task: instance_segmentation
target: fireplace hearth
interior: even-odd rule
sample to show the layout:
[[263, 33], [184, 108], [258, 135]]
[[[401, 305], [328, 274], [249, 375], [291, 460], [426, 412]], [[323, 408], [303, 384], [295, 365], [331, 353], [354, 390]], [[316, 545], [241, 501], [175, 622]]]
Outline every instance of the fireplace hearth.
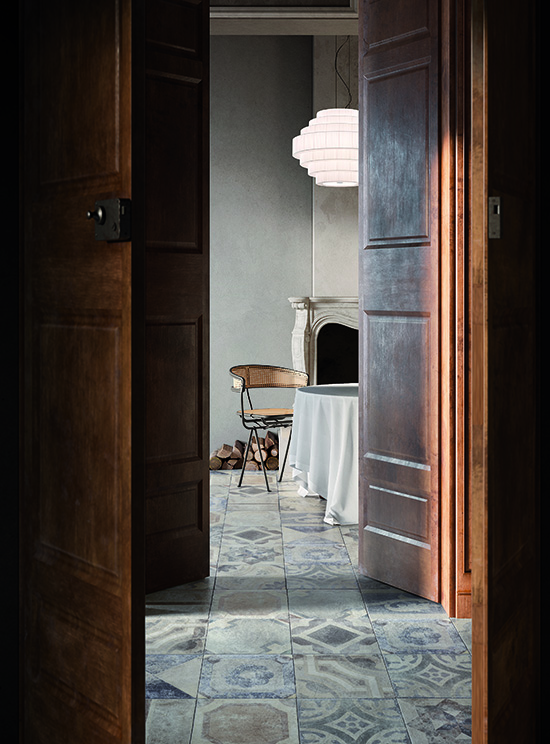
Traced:
[[358, 319], [358, 299], [351, 297], [293, 297], [288, 299], [296, 313], [295, 325], [292, 334], [292, 360], [293, 368], [309, 373], [310, 384], [326, 384], [332, 382], [358, 382], [358, 343], [357, 339]]

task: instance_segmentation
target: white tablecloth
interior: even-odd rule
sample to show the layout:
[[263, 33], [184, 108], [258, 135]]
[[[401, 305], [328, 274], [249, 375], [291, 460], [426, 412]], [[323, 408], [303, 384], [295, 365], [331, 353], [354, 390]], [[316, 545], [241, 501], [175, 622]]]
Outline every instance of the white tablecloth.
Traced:
[[332, 524], [357, 524], [358, 520], [358, 384], [343, 384], [313, 386], [297, 389], [294, 407], [294, 420], [289, 452], [289, 464], [293, 469], [293, 477], [300, 485], [301, 495], [316, 494], [327, 500], [325, 522]]

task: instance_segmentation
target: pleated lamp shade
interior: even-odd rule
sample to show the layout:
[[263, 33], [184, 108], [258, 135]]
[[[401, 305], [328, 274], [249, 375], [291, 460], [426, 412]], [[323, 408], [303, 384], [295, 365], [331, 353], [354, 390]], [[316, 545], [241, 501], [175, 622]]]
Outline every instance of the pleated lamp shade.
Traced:
[[315, 178], [317, 185], [337, 187], [358, 186], [358, 111], [353, 109], [339, 109], [335, 108], [318, 111], [316, 118], [310, 121], [308, 126], [302, 129], [299, 135], [293, 138], [292, 153], [308, 171], [308, 175]]

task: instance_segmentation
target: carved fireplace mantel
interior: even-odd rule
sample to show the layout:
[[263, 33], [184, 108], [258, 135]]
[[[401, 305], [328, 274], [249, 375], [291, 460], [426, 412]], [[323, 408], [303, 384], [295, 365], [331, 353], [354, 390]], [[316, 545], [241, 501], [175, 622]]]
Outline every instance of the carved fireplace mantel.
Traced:
[[358, 328], [358, 297], [291, 297], [289, 301], [296, 312], [295, 326], [292, 332], [292, 352], [293, 368], [307, 372], [310, 379], [310, 384], [316, 384], [317, 368], [317, 337], [321, 328], [328, 323], [340, 324], [356, 329]]

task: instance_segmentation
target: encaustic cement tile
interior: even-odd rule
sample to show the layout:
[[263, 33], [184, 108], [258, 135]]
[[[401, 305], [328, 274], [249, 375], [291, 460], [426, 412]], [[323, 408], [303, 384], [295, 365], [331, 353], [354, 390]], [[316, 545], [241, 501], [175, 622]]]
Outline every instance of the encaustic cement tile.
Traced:
[[471, 699], [471, 658], [468, 652], [460, 654], [432, 653], [406, 654], [383, 654], [390, 678], [396, 690], [397, 696], [401, 698], [424, 698], [447, 697]]
[[198, 696], [210, 698], [274, 698], [281, 699], [295, 697], [294, 667], [291, 656], [266, 655], [206, 656], [203, 663]]
[[237, 564], [227, 563], [220, 559], [217, 570], [217, 576], [216, 585], [217, 589], [242, 589], [252, 590], [275, 589], [284, 589], [286, 585], [284, 565], [275, 563], [253, 563], [245, 566]]
[[210, 654], [287, 654], [291, 652], [290, 629], [288, 620], [265, 618], [232, 618], [218, 617], [210, 622], [206, 644], [206, 651]]
[[282, 590], [264, 590], [260, 591], [244, 590], [227, 590], [219, 589], [214, 594], [212, 604], [212, 611], [216, 616], [249, 617], [267, 617], [288, 619], [288, 605], [286, 592]]
[[306, 525], [285, 523], [282, 532], [285, 545], [297, 545], [302, 544], [307, 545], [311, 543], [321, 543], [325, 542], [343, 544], [343, 539], [340, 531], [338, 527], [331, 526], [325, 523], [321, 524]]
[[181, 744], [188, 744], [190, 740], [196, 699], [156, 699], [147, 702], [149, 703], [146, 722], [146, 741], [150, 744], [173, 744], [177, 742]]
[[297, 694], [299, 698], [321, 699], [386, 698], [395, 697], [392, 685], [381, 656], [373, 653], [355, 656], [339, 655], [294, 655]]
[[295, 700], [257, 700], [253, 699], [247, 700], [199, 700], [197, 704], [191, 744], [260, 744], [298, 744], [299, 738]]
[[206, 600], [212, 592], [214, 588], [214, 582], [209, 578], [187, 584], [181, 585], [146, 595], [146, 604], [161, 604], [194, 603]]
[[367, 618], [356, 620], [310, 619], [301, 619], [291, 618], [291, 635], [294, 653], [307, 654], [323, 654], [327, 655], [342, 654], [348, 655], [378, 652], [376, 637]]
[[398, 744], [411, 744], [404, 721], [396, 701], [387, 699], [299, 700], [298, 705], [299, 724], [302, 744], [320, 744], [324, 742], [332, 744]]
[[323, 590], [293, 589], [288, 591], [289, 603], [289, 610], [292, 615], [303, 618], [348, 618], [368, 618], [360, 592], [356, 589], [352, 590], [324, 589]]
[[252, 525], [248, 521], [244, 521], [238, 526], [226, 526], [223, 534], [224, 540], [234, 542], [237, 544], [242, 543], [243, 545], [276, 546], [281, 546], [281, 531], [280, 527], [270, 528]]
[[164, 615], [146, 619], [146, 654], [195, 654], [203, 652], [206, 637], [207, 627], [207, 621], [189, 622], [189, 618], [185, 616]]
[[202, 655], [160, 655], [156, 654], [146, 656], [146, 698], [196, 698], [202, 661]]
[[259, 510], [253, 509], [247, 510], [244, 508], [233, 511], [227, 512], [225, 518], [225, 529], [242, 529], [244, 525], [249, 528], [256, 527], [260, 529], [265, 529], [268, 524], [270, 529], [277, 529], [280, 535], [280, 517], [279, 512], [276, 508]]
[[465, 651], [466, 647], [458, 632], [450, 620], [417, 620], [413, 622], [392, 622], [385, 620], [373, 620], [373, 625], [381, 650], [391, 652], [436, 652], [461, 653]]
[[447, 615], [441, 605], [431, 601], [399, 590], [384, 584], [360, 577], [359, 584], [361, 590], [371, 618], [382, 619], [391, 618], [392, 622], [403, 621], [413, 621], [430, 616], [437, 618], [447, 619]]
[[469, 744], [471, 740], [471, 701], [445, 698], [441, 699], [417, 700], [403, 699], [398, 702], [411, 737], [412, 744]]
[[350, 564], [350, 559], [347, 550], [343, 544], [335, 543], [326, 541], [322, 542], [296, 543], [285, 544], [284, 551], [285, 560], [287, 564], [294, 563], [337, 563], [346, 565]]
[[334, 563], [310, 563], [304, 564], [300, 563], [292, 564], [288, 563], [286, 567], [287, 585], [289, 589], [308, 589], [317, 590], [324, 589], [357, 590], [357, 582], [355, 574], [351, 565]]
[[222, 538], [220, 553], [220, 563], [231, 565], [236, 569], [245, 571], [251, 566], [258, 564], [270, 564], [284, 566], [284, 559], [281, 539], [266, 545], [255, 545], [254, 543], [244, 544], [231, 538]]

